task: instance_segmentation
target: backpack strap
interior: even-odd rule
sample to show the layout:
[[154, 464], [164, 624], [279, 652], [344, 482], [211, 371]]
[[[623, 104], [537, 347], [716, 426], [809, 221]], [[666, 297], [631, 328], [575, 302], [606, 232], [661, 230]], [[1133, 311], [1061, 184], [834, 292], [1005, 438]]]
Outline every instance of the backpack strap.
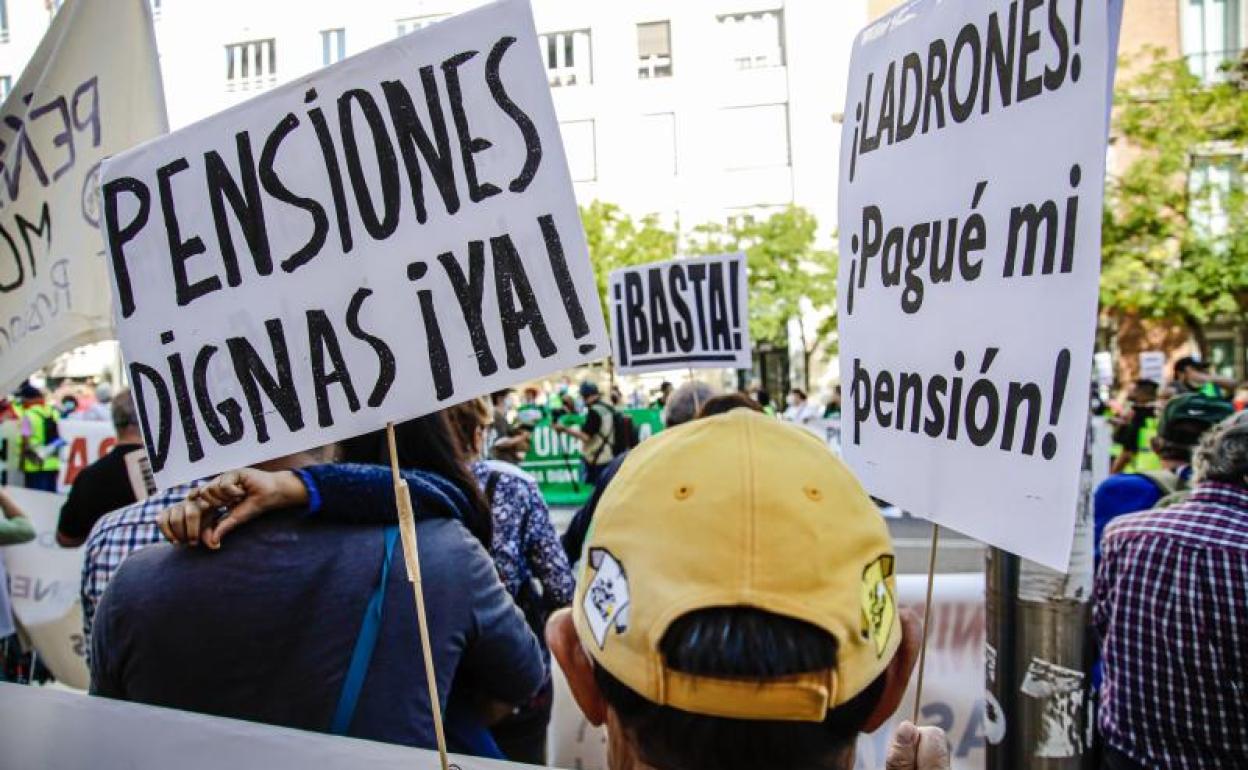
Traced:
[[[596, 466], [604, 450], [610, 446], [614, 440], [615, 424], [615, 410], [610, 406], [599, 401], [591, 406], [590, 409], [596, 409], [600, 406], [607, 410], [603, 423], [609, 427], [609, 432], [605, 434], [600, 434], [602, 440], [590, 464]], [[600, 418], [604, 417], [603, 413], [599, 411]]]
[[360, 695], [375, 649], [380, 630], [392, 553], [399, 534], [397, 525], [385, 527], [383, 559], [377, 584], [368, 602], [352, 654], [339, 699], [330, 727], [330, 733], [337, 735], [346, 735], [352, 723]]
[[1151, 471], [1142, 471], [1137, 474], [1150, 480], [1162, 493], [1163, 497], [1170, 495], [1187, 488], [1187, 482], [1177, 474], [1168, 470], [1153, 470]]

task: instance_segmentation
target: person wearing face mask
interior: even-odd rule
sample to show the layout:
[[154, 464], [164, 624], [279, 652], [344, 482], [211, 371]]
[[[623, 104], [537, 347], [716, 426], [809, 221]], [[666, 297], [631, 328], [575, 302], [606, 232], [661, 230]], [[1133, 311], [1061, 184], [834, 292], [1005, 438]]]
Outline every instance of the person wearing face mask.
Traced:
[[522, 462], [529, 449], [530, 439], [530, 432], [513, 428], [508, 419], [508, 415], [519, 406], [512, 390], [506, 389], [495, 392], [491, 395], [493, 417], [486, 443], [488, 458], [516, 465]]
[[821, 411], [816, 404], [808, 400], [807, 394], [799, 388], [794, 387], [790, 392], [787, 398], [787, 407], [783, 414], [785, 420], [798, 424], [806, 424], [819, 418]]

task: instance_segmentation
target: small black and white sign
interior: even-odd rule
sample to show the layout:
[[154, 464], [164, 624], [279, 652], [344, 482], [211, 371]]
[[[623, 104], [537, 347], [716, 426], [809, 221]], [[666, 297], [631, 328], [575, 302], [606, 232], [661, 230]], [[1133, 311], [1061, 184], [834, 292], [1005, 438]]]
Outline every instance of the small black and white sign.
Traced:
[[671, 260], [612, 271], [609, 280], [609, 301], [613, 334], [613, 351], [617, 372], [636, 373], [684, 368], [750, 368], [751, 362], [747, 297], [747, 271], [745, 254], [739, 253]]

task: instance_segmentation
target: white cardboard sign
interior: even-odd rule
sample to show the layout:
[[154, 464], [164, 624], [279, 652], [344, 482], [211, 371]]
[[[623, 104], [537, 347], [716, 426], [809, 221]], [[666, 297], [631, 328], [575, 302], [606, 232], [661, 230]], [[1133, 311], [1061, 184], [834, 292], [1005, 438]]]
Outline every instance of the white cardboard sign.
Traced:
[[612, 351], [617, 371], [628, 374], [685, 368], [747, 368], [751, 367], [746, 254], [738, 253], [670, 260], [614, 270], [609, 276], [608, 293], [612, 327]]
[[98, 178], [101, 159], [168, 130], [158, 60], [148, 0], [117, 0], [106, 3], [72, 0], [63, 4], [4, 104], [0, 131], [0, 390], [7, 393], [32, 372], [73, 347], [112, 337], [112, 317], [99, 226]]
[[1166, 354], [1161, 351], [1144, 351], [1139, 354], [1140, 379], [1150, 380], [1160, 385], [1164, 380], [1164, 372], [1166, 360]]
[[954, 3], [920, 0], [906, 4], [858, 34], [853, 51], [841, 151], [839, 195], [840, 243], [839, 302], [842, 368], [851, 386], [842, 432], [843, 455], [871, 493], [924, 517], [1062, 571], [1067, 568], [1086, 426], [1100, 264], [1100, 229], [1114, 22], [1106, 3], [1055, 0], [1039, 5], [1004, 2]]
[[608, 342], [530, 9], [525, 0], [502, 0], [387, 43], [113, 159], [103, 167], [104, 235], [109, 248], [119, 336], [132, 380], [153, 470], [161, 487], [345, 438], [439, 409], [511, 384], [608, 355]]

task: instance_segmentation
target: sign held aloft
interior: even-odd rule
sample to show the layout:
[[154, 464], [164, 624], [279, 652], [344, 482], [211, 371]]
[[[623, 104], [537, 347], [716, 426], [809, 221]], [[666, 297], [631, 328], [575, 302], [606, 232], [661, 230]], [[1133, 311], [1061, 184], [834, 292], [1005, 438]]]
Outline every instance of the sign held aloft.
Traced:
[[617, 371], [625, 374], [685, 368], [747, 368], [751, 367], [746, 256], [739, 253], [670, 260], [618, 269], [610, 273], [608, 291], [612, 327], [613, 355]]
[[1114, 32], [1107, 3], [1057, 0], [1017, 3], [943, 3], [921, 0], [903, 6], [859, 33], [853, 50], [840, 160], [839, 211], [841, 260], [838, 293], [842, 369], [851, 388], [842, 433], [844, 455], [871, 493], [934, 521], [1062, 571], [1068, 564], [1087, 421], [1100, 263], [1100, 228]]
[[145, 0], [121, 0], [106, 3], [72, 0], [63, 4], [4, 103], [0, 129], [0, 391], [7, 393], [32, 372], [71, 348], [112, 337], [112, 315], [99, 233], [99, 176], [101, 159], [168, 130], [150, 4]]
[[528, 3], [503, 0], [395, 40], [106, 162], [103, 176], [104, 232], [110, 253], [120, 338], [128, 363], [152, 467], [163, 486], [334, 441], [433, 411], [509, 384], [605, 356], [608, 350], [586, 248]]

